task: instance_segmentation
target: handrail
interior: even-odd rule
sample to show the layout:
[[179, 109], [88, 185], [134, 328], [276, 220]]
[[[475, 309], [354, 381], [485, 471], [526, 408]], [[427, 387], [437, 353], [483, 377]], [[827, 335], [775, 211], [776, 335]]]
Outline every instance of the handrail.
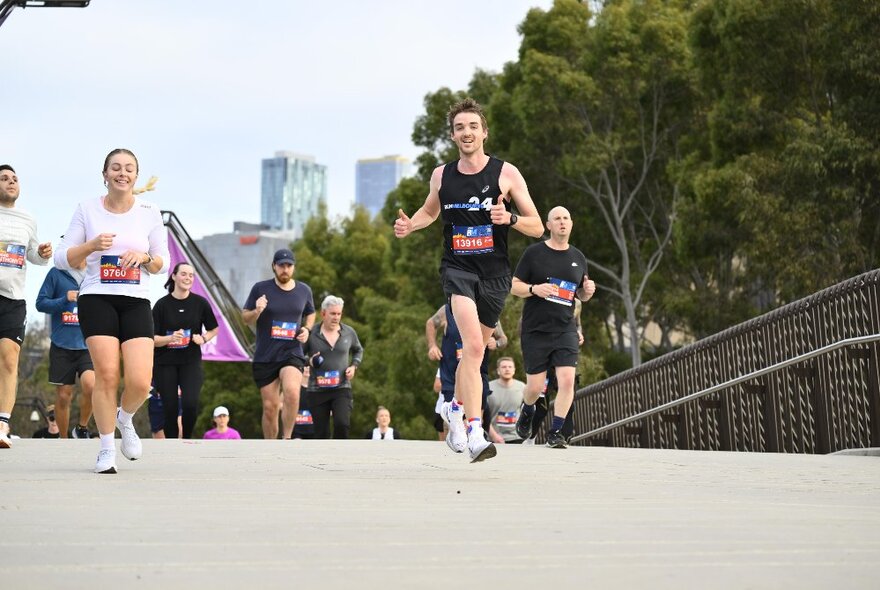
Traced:
[[730, 388], [739, 384], [822, 355], [837, 349], [872, 342], [880, 341], [880, 334], [869, 335], [850, 338], [839, 341], [750, 373], [707, 388], [634, 415], [582, 434], [572, 437], [571, 442], [573, 443], [590, 438], [638, 420], [650, 417], [724, 389]]

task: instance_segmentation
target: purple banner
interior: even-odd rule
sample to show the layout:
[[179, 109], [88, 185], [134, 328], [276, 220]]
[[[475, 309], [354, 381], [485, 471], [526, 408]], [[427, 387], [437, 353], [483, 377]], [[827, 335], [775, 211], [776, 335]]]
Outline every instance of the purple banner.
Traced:
[[[207, 291], [197, 270], [195, 276], [191, 291], [207, 299], [218, 322], [218, 332], [216, 337], [202, 346], [202, 359], [209, 361], [252, 361], [248, 354], [238, 341], [231, 329], [225, 316], [220, 310], [213, 298]], [[190, 263], [189, 259], [184, 255], [183, 250], [179, 242], [171, 231], [169, 231], [168, 240], [170, 259], [169, 274], [176, 264], [180, 262]]]

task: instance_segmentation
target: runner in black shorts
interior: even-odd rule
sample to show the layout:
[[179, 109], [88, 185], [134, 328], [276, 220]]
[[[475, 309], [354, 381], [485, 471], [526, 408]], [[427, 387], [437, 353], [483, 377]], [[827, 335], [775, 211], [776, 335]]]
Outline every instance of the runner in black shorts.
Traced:
[[278, 438], [278, 416], [281, 412], [284, 439], [290, 439], [294, 428], [299, 405], [303, 370], [306, 365], [302, 344], [307, 341], [315, 320], [315, 311], [312, 292], [308, 284], [292, 279], [296, 268], [294, 255], [288, 248], [275, 251], [272, 266], [274, 278], [254, 284], [242, 311], [243, 320], [248, 324], [256, 326], [256, 347], [252, 369], [255, 382], [260, 389], [263, 407], [262, 424], [264, 439], [274, 439]]
[[[149, 297], [150, 275], [166, 271], [168, 256], [167, 235], [158, 206], [135, 196], [134, 186], [138, 175], [138, 163], [133, 153], [125, 148], [109, 152], [104, 162], [103, 175], [107, 195], [82, 201], [77, 208], [55, 258], [56, 267], [66, 270], [77, 269], [85, 265], [85, 276], [80, 286], [78, 308], [80, 325], [95, 368], [96, 381], [93, 393], [93, 412], [102, 443], [95, 469], [96, 473], [116, 473], [115, 429], [119, 428], [122, 437], [121, 452], [127, 459], [134, 460], [141, 457], [142, 445], [132, 422], [133, 415], [148, 397], [153, 365], [153, 325]], [[117, 403], [118, 384], [124, 374], [124, 388], [119, 407]], [[124, 366], [124, 373], [120, 373], [120, 355]]]
[[527, 379], [523, 405], [516, 425], [517, 435], [524, 439], [530, 439], [536, 402], [544, 387], [548, 368], [555, 368], [558, 390], [554, 408], [554, 415], [547, 439], [548, 447], [564, 448], [568, 445], [561, 430], [574, 399], [574, 382], [579, 353], [580, 333], [574, 314], [576, 297], [582, 301], [587, 301], [595, 294], [596, 284], [587, 276], [587, 261], [582, 252], [569, 244], [572, 221], [569, 213], [564, 207], [554, 207], [548, 215], [547, 227], [550, 232], [550, 239], [530, 246], [526, 249], [514, 272], [511, 293], [526, 299], [522, 314], [521, 342]]
[[[484, 142], [488, 136], [487, 124], [480, 105], [470, 98], [451, 107], [448, 117], [452, 138], [459, 150], [459, 159], [435, 169], [431, 177], [429, 193], [423, 206], [410, 219], [401, 209], [395, 222], [395, 236], [402, 238], [429, 225], [442, 213], [444, 228], [444, 248], [441, 266], [443, 288], [462, 336], [462, 357], [456, 374], [455, 399], [443, 405], [441, 414], [450, 426], [450, 447], [463, 450], [466, 445], [473, 463], [492, 457], [496, 454], [495, 446], [486, 440], [482, 426], [482, 393], [480, 367], [486, 345], [500, 316], [510, 286], [510, 268], [507, 247], [508, 229], [512, 227], [525, 234], [537, 238], [543, 233], [541, 221], [522, 176], [515, 167], [485, 153]], [[469, 422], [466, 434], [460, 418], [462, 406]], [[511, 202], [523, 216], [511, 213]]]
[[69, 434], [75, 439], [90, 439], [88, 427], [92, 412], [92, 395], [95, 379], [94, 368], [80, 327], [77, 301], [80, 283], [83, 277], [82, 271], [68, 271], [52, 268], [47, 275], [37, 297], [36, 304], [37, 310], [49, 314], [51, 324], [49, 366], [49, 383], [56, 385], [56, 400], [55, 404], [56, 423], [60, 431], [60, 438], [67, 438], [72, 398], [77, 377], [79, 377], [82, 392], [79, 399], [79, 423]]
[[24, 337], [26, 312], [25, 295], [25, 279], [27, 263], [45, 265], [52, 254], [51, 243], [37, 244], [37, 225], [31, 215], [15, 206], [20, 194], [20, 187], [17, 175], [11, 166], [4, 164], [0, 166], [0, 449], [10, 448], [9, 422], [16, 398], [19, 356]]

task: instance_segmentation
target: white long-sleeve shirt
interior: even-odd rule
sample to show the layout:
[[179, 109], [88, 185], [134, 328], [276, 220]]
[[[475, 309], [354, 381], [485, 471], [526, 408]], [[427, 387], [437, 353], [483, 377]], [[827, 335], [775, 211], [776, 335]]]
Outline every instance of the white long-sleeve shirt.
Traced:
[[40, 265], [46, 265], [49, 261], [40, 257], [38, 253], [37, 225], [33, 217], [23, 210], [14, 208], [0, 207], [0, 296], [15, 300], [25, 300], [25, 283], [27, 262]]
[[70, 247], [80, 245], [103, 233], [115, 233], [111, 248], [105, 251], [92, 252], [86, 259], [85, 276], [80, 287], [80, 295], [95, 294], [121, 295], [149, 299], [149, 287], [150, 273], [140, 266], [139, 280], [134, 281], [130, 278], [121, 278], [115, 266], [115, 258], [130, 250], [148, 253], [154, 257], [162, 257], [163, 265], [158, 273], [167, 272], [169, 259], [166, 230], [163, 224], [159, 206], [136, 197], [134, 205], [126, 213], [114, 213], [104, 208], [104, 196], [83, 201], [79, 204], [61, 243], [54, 256], [55, 265], [66, 270], [71, 269], [66, 254]]

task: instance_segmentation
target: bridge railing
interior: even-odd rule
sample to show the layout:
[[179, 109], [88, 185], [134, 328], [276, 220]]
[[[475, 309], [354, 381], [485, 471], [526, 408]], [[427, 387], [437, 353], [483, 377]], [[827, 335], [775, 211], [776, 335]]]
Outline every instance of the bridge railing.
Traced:
[[851, 279], [578, 391], [574, 408], [578, 434], [571, 441], [581, 444], [629, 447], [810, 453], [828, 453], [847, 448], [880, 447], [880, 344], [875, 336], [880, 334], [880, 269]]

